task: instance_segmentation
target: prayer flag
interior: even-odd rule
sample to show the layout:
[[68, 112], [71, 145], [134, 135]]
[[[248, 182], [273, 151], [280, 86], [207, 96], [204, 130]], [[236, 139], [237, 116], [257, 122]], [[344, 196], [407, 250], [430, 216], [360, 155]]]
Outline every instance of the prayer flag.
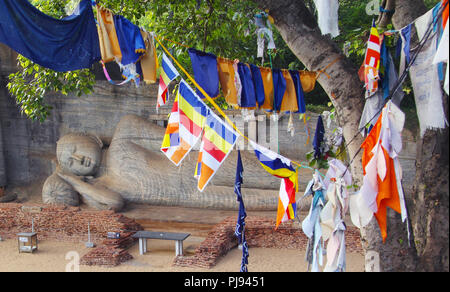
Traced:
[[315, 136], [313, 141], [314, 153], [314, 157], [315, 159], [319, 159], [324, 153], [323, 152], [324, 148], [322, 144], [324, 140], [325, 130], [322, 117], [320, 114], [317, 122]]
[[370, 36], [368, 42], [364, 64], [364, 72], [366, 92], [366, 96], [370, 96], [375, 93], [378, 89], [378, 84], [379, 74], [378, 74], [380, 62], [380, 37], [378, 32], [374, 21], [371, 29]]
[[172, 81], [179, 76], [178, 72], [175, 68], [172, 63], [167, 56], [163, 53], [159, 83], [159, 86], [156, 109], [166, 104], [168, 97], [168, 87], [171, 81]]
[[272, 69], [274, 89], [274, 95], [273, 110], [276, 114], [280, 111], [282, 103], [283, 97], [286, 91], [287, 85], [285, 78], [284, 78], [281, 70], [279, 69]]
[[238, 105], [242, 108], [256, 108], [256, 95], [254, 83], [252, 75], [250, 68], [247, 64], [239, 62], [238, 64], [238, 71], [239, 77], [241, 81], [242, 87], [241, 97], [240, 102], [238, 99]]
[[242, 195], [241, 192], [241, 186], [243, 182], [243, 167], [241, 158], [240, 151], [238, 151], [238, 156], [236, 174], [235, 181], [234, 190], [237, 196], [237, 200], [239, 203], [239, 214], [235, 231], [235, 235], [238, 237], [238, 241], [240, 245], [242, 242], [243, 237], [242, 237], [245, 225], [245, 219], [247, 215], [245, 211], [245, 208]]
[[130, 21], [124, 17], [120, 15], [114, 15], [113, 18], [117, 36], [122, 56], [120, 63], [124, 66], [136, 63], [146, 52], [146, 48], [145, 43], [140, 31], [139, 27], [134, 24]]
[[210, 111], [206, 121], [196, 169], [196, 176], [198, 180], [198, 190], [203, 191], [206, 186], [229, 154], [233, 148], [239, 136], [236, 132], [222, 121], [217, 115]]
[[304, 92], [302, 85], [300, 76], [300, 72], [295, 70], [291, 70], [289, 71], [292, 77], [294, 84], [296, 92], [297, 100], [298, 112], [296, 113], [302, 113], [302, 114], [306, 112], [306, 108]]
[[178, 165], [178, 163], [172, 160], [172, 153], [168, 150], [171, 148], [176, 151], [180, 143], [179, 130], [179, 124], [180, 118], [179, 120], [178, 101], [178, 94], [173, 105], [172, 111], [169, 117], [168, 123], [165, 134], [162, 144], [161, 149], [168, 157], [173, 162]]
[[405, 116], [401, 110], [390, 101], [389, 101], [384, 108], [377, 122], [361, 146], [363, 150], [362, 163], [364, 176], [363, 183], [360, 192], [367, 205], [374, 213], [379, 225], [382, 238], [384, 243], [387, 236], [387, 206], [402, 215], [402, 220], [405, 221], [407, 217], [406, 205], [401, 182], [401, 168], [398, 156], [402, 148], [401, 132], [403, 128]]
[[172, 111], [161, 148], [161, 149], [172, 162], [178, 166], [198, 141], [200, 139], [203, 127], [207, 117], [209, 110], [205, 104], [200, 99], [183, 79], [180, 84], [177, 96]]
[[[211, 98], [216, 98], [219, 94], [219, 76], [217, 58], [214, 54], [203, 52], [192, 48], [188, 50], [190, 58], [195, 80], [200, 86]], [[202, 99], [206, 98], [198, 89], [197, 93]]]
[[76, 9], [76, 13], [61, 19], [56, 19], [43, 13], [34, 6], [28, 0], [0, 0], [0, 42], [5, 44], [14, 50], [37, 64], [55, 71], [62, 72], [72, 71], [87, 68], [91, 68], [93, 64], [101, 60], [101, 54], [98, 34], [92, 8], [92, 3], [88, 0], [82, 0]]
[[239, 203], [239, 211], [236, 228], [235, 229], [235, 235], [237, 236], [239, 244], [242, 244], [243, 254], [240, 272], [248, 272], [247, 268], [248, 260], [248, 246], [246, 240], [244, 230], [245, 232], [245, 219], [247, 216], [241, 192], [241, 186], [243, 182], [243, 167], [241, 158], [240, 151], [238, 151], [237, 167], [236, 171], [236, 175], [234, 189], [237, 196], [237, 200]]
[[256, 103], [257, 101], [258, 107], [259, 108], [261, 108], [265, 102], [265, 94], [264, 85], [260, 68], [252, 64], [250, 64], [250, 68], [255, 89]]
[[263, 168], [271, 174], [282, 179], [280, 189], [278, 207], [276, 224], [276, 228], [278, 228], [279, 224], [295, 218], [296, 214], [296, 201], [295, 196], [298, 189], [298, 173], [290, 160], [282, 156], [277, 154], [272, 151], [257, 144], [250, 140], [250, 144], [254, 149], [255, 153]]
[[228, 105], [237, 106], [238, 103], [237, 98], [238, 93], [235, 84], [235, 73], [233, 65], [234, 62], [231, 60], [219, 57], [217, 59], [218, 67], [219, 79], [223, 94]]
[[282, 69], [281, 71], [284, 79], [286, 83], [286, 89], [282, 98], [282, 100], [280, 108], [280, 112], [293, 113], [298, 112], [299, 108], [298, 107], [297, 93], [293, 78], [289, 71], [290, 70]]

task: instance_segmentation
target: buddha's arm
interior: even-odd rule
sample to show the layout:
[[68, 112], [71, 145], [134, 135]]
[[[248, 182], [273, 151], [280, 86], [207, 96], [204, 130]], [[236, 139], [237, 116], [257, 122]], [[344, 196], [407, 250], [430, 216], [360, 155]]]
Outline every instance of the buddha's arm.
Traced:
[[71, 185], [85, 200], [87, 204], [93, 205], [97, 208], [102, 209], [110, 209], [116, 211], [120, 210], [124, 206], [124, 201], [122, 197], [117, 193], [106, 188], [93, 185], [85, 182], [79, 177], [72, 174], [66, 173], [58, 173], [58, 176]]

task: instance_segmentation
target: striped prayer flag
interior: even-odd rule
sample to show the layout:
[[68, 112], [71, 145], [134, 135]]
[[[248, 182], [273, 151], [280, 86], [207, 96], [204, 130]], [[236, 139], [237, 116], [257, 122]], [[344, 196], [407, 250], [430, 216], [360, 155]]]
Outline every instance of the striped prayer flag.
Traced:
[[173, 105], [172, 111], [169, 117], [168, 123], [162, 144], [161, 149], [168, 157], [173, 163], [178, 164], [171, 159], [174, 151], [177, 149], [180, 144], [179, 129], [179, 123], [178, 100], [178, 94]]
[[178, 72], [168, 57], [163, 53], [162, 60], [160, 76], [159, 81], [159, 88], [158, 92], [156, 109], [157, 109], [162, 106], [165, 105], [168, 99], [168, 87], [171, 81], [172, 81], [179, 76], [180, 76]]
[[281, 182], [277, 214], [276, 227], [278, 229], [279, 224], [295, 218], [296, 216], [296, 193], [298, 190], [298, 173], [290, 160], [274, 152], [251, 141], [250, 144], [252, 146], [259, 161], [262, 166], [266, 171], [275, 176], [281, 178]]
[[208, 107], [206, 106], [183, 79], [180, 83], [177, 95], [168, 124], [161, 148], [161, 149], [172, 162], [178, 166], [199, 140], [209, 111]]
[[239, 136], [234, 130], [223, 122], [217, 115], [212, 112], [210, 112], [207, 118], [205, 126], [197, 164], [195, 176], [198, 178], [198, 190], [203, 191], [206, 186], [229, 154], [233, 148]]
[[368, 39], [366, 54], [364, 64], [364, 72], [366, 92], [366, 96], [370, 96], [374, 94], [378, 89], [379, 70], [380, 64], [381, 54], [381, 46], [380, 37], [376, 27], [375, 21], [373, 21], [370, 34], [369, 41]]

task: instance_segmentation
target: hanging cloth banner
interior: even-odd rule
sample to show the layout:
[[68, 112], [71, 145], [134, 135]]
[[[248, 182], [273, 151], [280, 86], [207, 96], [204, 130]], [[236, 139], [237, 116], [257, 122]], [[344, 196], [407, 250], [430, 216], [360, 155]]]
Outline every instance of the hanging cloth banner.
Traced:
[[311, 265], [311, 272], [319, 272], [319, 265], [323, 266], [323, 246], [324, 244], [322, 236], [322, 227], [320, 223], [320, 215], [325, 203], [324, 192], [326, 192], [326, 188], [324, 187], [323, 182], [317, 170], [316, 170], [311, 181], [308, 184], [302, 199], [308, 196], [313, 196], [309, 212], [302, 222], [302, 230], [308, 238], [308, 241], [306, 255], [306, 259], [308, 263], [308, 271]]
[[304, 93], [300, 77], [300, 75], [299, 71], [293, 70], [289, 70], [290, 73], [295, 87], [297, 99], [298, 112], [296, 113], [302, 113], [302, 114], [306, 112], [306, 107]]
[[159, 66], [158, 61], [156, 50], [153, 39], [152, 35], [150, 33], [141, 30], [141, 34], [145, 43], [146, 51], [145, 55], [141, 57], [140, 62], [141, 67], [142, 71], [141, 81], [142, 80], [148, 83], [156, 83], [157, 79], [157, 70]]
[[298, 172], [294, 167], [290, 160], [266, 148], [261, 146], [250, 140], [248, 140], [255, 153], [262, 167], [270, 174], [277, 177], [282, 178], [280, 189], [276, 224], [276, 228], [278, 228], [279, 224], [295, 218], [297, 209], [296, 204], [295, 195], [298, 190]]
[[261, 73], [260, 68], [252, 64], [250, 64], [250, 68], [255, 89], [256, 99], [259, 108], [261, 108], [263, 105], [265, 101], [265, 95], [264, 84], [263, 82]]
[[280, 112], [281, 107], [283, 99], [283, 97], [286, 91], [287, 85], [286, 81], [283, 76], [282, 71], [279, 69], [272, 69], [273, 80], [274, 88], [274, 94], [273, 111], [276, 113]]
[[97, 24], [101, 53], [103, 62], [106, 63], [113, 61], [121, 62], [122, 56], [118, 39], [115, 27], [113, 15], [111, 11], [104, 9], [97, 5], [97, 18], [98, 26]]
[[239, 106], [242, 108], [249, 108], [251, 109], [256, 107], [256, 97], [255, 88], [252, 76], [252, 74], [248, 65], [240, 62], [236, 65], [238, 66], [238, 71], [240, 79], [242, 86], [242, 90], [240, 102], [238, 101]]
[[[213, 54], [204, 52], [192, 48], [188, 50], [190, 58], [195, 80], [211, 98], [216, 98], [219, 94], [219, 77], [217, 61], [217, 57]], [[197, 90], [197, 94], [203, 99], [205, 98], [202, 93]]]
[[409, 24], [400, 31], [400, 37], [397, 46], [397, 50], [398, 50], [397, 54], [400, 54], [401, 59], [400, 60], [400, 64], [399, 71], [401, 75], [404, 71], [406, 66], [409, 64], [410, 60], [410, 50], [411, 34], [411, 30], [412, 24]]
[[[445, 116], [442, 99], [443, 95], [442, 89], [439, 80], [438, 65], [432, 63], [436, 52], [437, 34], [433, 34], [428, 40], [419, 54], [410, 69], [410, 76], [412, 83], [417, 111], [420, 127], [420, 131], [422, 138], [427, 129], [444, 129], [448, 123]], [[423, 24], [426, 28], [433, 20], [433, 13], [429, 12], [420, 18], [415, 24], [418, 31], [425, 31]]]
[[234, 190], [237, 196], [237, 200], [239, 203], [239, 210], [237, 222], [235, 230], [235, 234], [238, 240], [238, 244], [242, 246], [243, 253], [240, 272], [248, 272], [248, 267], [247, 269], [248, 261], [248, 255], [249, 257], [248, 247], [245, 235], [245, 219], [247, 216], [243, 199], [241, 192], [241, 187], [243, 183], [243, 171], [244, 171], [241, 158], [240, 150], [238, 150], [238, 155], [236, 173], [235, 181]]
[[318, 24], [321, 31], [323, 35], [330, 34], [332, 38], [339, 36], [339, 25], [338, 20], [339, 0], [314, 0], [314, 3], [318, 12]]
[[364, 151], [362, 158], [363, 170], [364, 174], [363, 183], [360, 192], [366, 203], [367, 207], [371, 209], [374, 213], [379, 225], [382, 238], [384, 243], [387, 236], [387, 207], [389, 207], [402, 215], [402, 220], [405, 221], [407, 216], [405, 200], [401, 183], [402, 173], [399, 158], [399, 154], [402, 149], [401, 132], [404, 126], [405, 116], [401, 110], [390, 101], [389, 101], [383, 109], [382, 113], [377, 122], [361, 146]]
[[366, 97], [373, 95], [378, 89], [379, 70], [380, 62], [380, 37], [375, 24], [375, 21], [373, 21], [369, 39], [367, 43], [367, 47], [365, 59], [364, 64], [364, 77], [366, 92]]
[[257, 57], [260, 58], [264, 58], [264, 53], [265, 41], [267, 38], [268, 42], [267, 50], [271, 50], [276, 49], [275, 43], [274, 42], [271, 23], [270, 22], [268, 18], [265, 22], [266, 17], [270, 17], [264, 12], [260, 13], [255, 15], [255, 25], [258, 27], [256, 31], [257, 37]]
[[210, 110], [183, 79], [180, 83], [177, 97], [175, 102], [168, 122], [168, 126], [162, 143], [161, 150], [176, 166], [179, 166], [183, 160], [195, 145], [201, 137], [206, 118]]
[[0, 42], [4, 43], [17, 52], [39, 65], [59, 72], [63, 72], [89, 68], [95, 63], [101, 60], [101, 55], [96, 24], [92, 9], [92, 3], [88, 0], [82, 0], [76, 10], [77, 14], [72, 15], [62, 19], [55, 19], [41, 12], [26, 0], [0, 0]]
[[209, 111], [209, 115], [207, 116], [202, 140], [199, 153], [195, 177], [198, 177], [198, 188], [201, 193], [216, 173], [236, 144], [239, 134], [231, 128], [215, 114], [211, 111]]
[[144, 40], [142, 36], [139, 28], [127, 19], [120, 15], [114, 15], [114, 22], [121, 51], [122, 53], [122, 57], [121, 64], [124, 66], [136, 63], [140, 58], [146, 52], [146, 48]]
[[156, 110], [160, 107], [165, 105], [168, 99], [169, 93], [168, 88], [170, 83], [179, 76], [179, 73], [173, 65], [169, 58], [163, 52], [162, 60], [160, 76], [159, 81], [159, 87], [158, 92]]
[[[359, 127], [362, 136], [366, 136], [368, 129], [374, 126], [378, 119], [381, 113], [381, 110], [385, 102], [386, 92], [388, 96], [394, 88], [398, 81], [398, 77], [393, 60], [390, 54], [386, 48], [386, 53], [383, 57], [382, 61], [384, 65], [384, 70], [383, 79], [381, 80], [383, 91], [379, 90], [374, 94], [366, 99], [366, 101], [360, 121]], [[404, 91], [399, 89], [393, 94], [391, 99], [393, 103], [399, 106], [404, 96]]]
[[317, 72], [303, 71], [299, 71], [300, 77], [301, 82], [304, 93], [308, 93], [313, 91], [314, 90], [317, 79], [318, 74]]
[[329, 168], [325, 179], [324, 184], [327, 189], [327, 201], [320, 215], [323, 237], [324, 241], [328, 241], [327, 250], [327, 263], [324, 269], [324, 272], [335, 272], [339, 271], [344, 272], [346, 269], [346, 256], [345, 235], [346, 225], [344, 221], [345, 216], [349, 207], [349, 195], [347, 192], [347, 186], [351, 185], [352, 179], [351, 175], [346, 166], [341, 161], [334, 159], [329, 162]]
[[267, 110], [265, 111], [270, 112], [273, 110], [274, 92], [274, 88], [273, 77], [271, 68], [268, 68], [260, 67], [260, 71], [262, 78], [264, 88], [265, 96], [264, 103], [262, 106], [260, 105], [262, 109]]
[[284, 69], [282, 70], [281, 70], [283, 77], [286, 82], [286, 88], [284, 96], [283, 94], [282, 104], [281, 102], [280, 112], [282, 112], [293, 113], [298, 112], [298, 104], [296, 88], [294, 84], [292, 76], [288, 70]]
[[317, 159], [321, 158], [324, 153], [323, 152], [323, 145], [322, 145], [324, 141], [325, 130], [322, 117], [323, 116], [319, 115], [316, 126], [316, 130], [313, 142], [314, 154], [314, 158]]
[[234, 62], [231, 60], [219, 57], [217, 59], [220, 85], [227, 104], [234, 106], [237, 106], [238, 102], [237, 97], [238, 96], [237, 91], [235, 84], [235, 73], [233, 65]]

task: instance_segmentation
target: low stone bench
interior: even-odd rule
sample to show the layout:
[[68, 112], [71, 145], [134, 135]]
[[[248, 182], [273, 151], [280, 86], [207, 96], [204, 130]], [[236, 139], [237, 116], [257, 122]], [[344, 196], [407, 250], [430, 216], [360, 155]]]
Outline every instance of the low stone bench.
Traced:
[[141, 255], [145, 254], [147, 250], [147, 239], [175, 240], [175, 256], [183, 255], [183, 241], [191, 235], [187, 233], [178, 233], [162, 232], [142, 231], [138, 231], [131, 237], [139, 239], [139, 251]]

